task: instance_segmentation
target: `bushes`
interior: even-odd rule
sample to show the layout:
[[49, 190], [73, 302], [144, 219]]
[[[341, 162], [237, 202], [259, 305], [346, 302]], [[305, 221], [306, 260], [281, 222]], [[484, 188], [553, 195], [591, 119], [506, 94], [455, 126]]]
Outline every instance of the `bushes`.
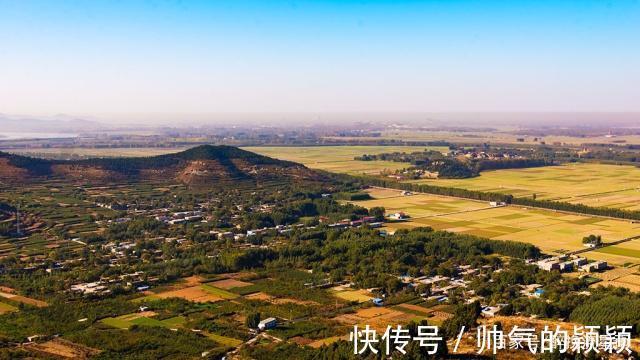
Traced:
[[589, 301], [581, 305], [574, 309], [570, 316], [571, 320], [585, 324], [605, 326], [629, 325], [633, 327], [632, 331], [636, 334], [640, 332], [640, 298], [624, 297], [609, 295], [595, 301]]
[[129, 330], [100, 330], [92, 328], [84, 332], [75, 334], [69, 337], [69, 340], [104, 350], [95, 358], [100, 359], [149, 359], [172, 358], [191, 358], [200, 357], [203, 351], [208, 351], [217, 347], [217, 351], [221, 352], [225, 350], [216, 343], [205, 337], [186, 330], [173, 331], [159, 327], [134, 326]]
[[367, 193], [361, 192], [358, 192], [354, 193], [340, 193], [335, 196], [339, 199], [351, 201], [355, 201], [370, 200], [371, 196]]

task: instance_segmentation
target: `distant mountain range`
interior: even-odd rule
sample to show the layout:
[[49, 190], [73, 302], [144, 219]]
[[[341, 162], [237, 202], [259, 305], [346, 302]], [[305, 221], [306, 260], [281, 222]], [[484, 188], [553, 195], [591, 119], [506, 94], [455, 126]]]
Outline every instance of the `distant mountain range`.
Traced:
[[51, 117], [43, 118], [9, 115], [0, 113], [0, 122], [2, 125], [0, 132], [11, 132], [26, 133], [43, 132], [66, 133], [91, 132], [107, 128], [107, 126], [101, 123], [93, 121], [65, 115], [58, 115]]
[[100, 183], [130, 180], [172, 181], [195, 185], [205, 185], [223, 181], [254, 180], [319, 180], [323, 176], [300, 164], [275, 159], [230, 146], [222, 146], [202, 145], [182, 152], [150, 157], [106, 158], [99, 158], [79, 160], [48, 160], [0, 152], [0, 181], [15, 182], [39, 180], [51, 178]]

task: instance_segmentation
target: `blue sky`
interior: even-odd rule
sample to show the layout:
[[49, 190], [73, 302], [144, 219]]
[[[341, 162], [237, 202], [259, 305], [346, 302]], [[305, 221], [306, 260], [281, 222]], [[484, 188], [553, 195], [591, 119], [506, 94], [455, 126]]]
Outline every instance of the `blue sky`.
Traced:
[[269, 112], [396, 111], [640, 111], [640, 1], [541, 1], [345, 1], [212, 0], [208, 1], [58, 1], [0, 0], [0, 112], [33, 114]]

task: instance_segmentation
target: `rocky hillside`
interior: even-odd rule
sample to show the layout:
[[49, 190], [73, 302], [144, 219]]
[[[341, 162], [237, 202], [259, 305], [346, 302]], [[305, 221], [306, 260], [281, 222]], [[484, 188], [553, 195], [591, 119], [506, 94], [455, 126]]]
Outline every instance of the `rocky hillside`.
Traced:
[[203, 145], [182, 152], [150, 157], [122, 158], [98, 158], [82, 160], [47, 160], [0, 152], [0, 181], [12, 183], [45, 179], [63, 179], [90, 182], [108, 182], [137, 180], [176, 181], [195, 185], [244, 180], [319, 180], [322, 176], [300, 164], [275, 159], [240, 149], [235, 147]]

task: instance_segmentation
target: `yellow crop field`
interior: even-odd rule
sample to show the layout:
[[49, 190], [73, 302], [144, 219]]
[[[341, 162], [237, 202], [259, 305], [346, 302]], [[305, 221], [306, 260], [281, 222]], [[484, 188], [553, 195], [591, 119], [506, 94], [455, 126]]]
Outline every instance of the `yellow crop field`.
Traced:
[[596, 207], [609, 207], [633, 210], [640, 209], [640, 169], [632, 166], [580, 163], [534, 168], [497, 170], [482, 172], [479, 177], [464, 179], [422, 179], [413, 182], [433, 185], [462, 188], [480, 191], [511, 194], [517, 197], [531, 196], [535, 194], [538, 199], [544, 199], [580, 203]]
[[344, 300], [349, 301], [353, 301], [361, 303], [369, 301], [373, 298], [366, 290], [358, 289], [359, 290], [346, 289], [332, 290], [332, 293], [337, 297]]
[[440, 151], [447, 151], [446, 147], [397, 146], [396, 146], [313, 146], [309, 147], [247, 147], [243, 149], [258, 153], [269, 157], [301, 163], [310, 168], [323, 170], [340, 173], [377, 175], [384, 171], [393, 171], [411, 166], [407, 163], [386, 161], [360, 161], [354, 160], [354, 157], [366, 154], [376, 154], [392, 152], [411, 152], [422, 151], [426, 149]]
[[[604, 242], [616, 241], [640, 234], [640, 224], [628, 221], [565, 213], [547, 210], [528, 208], [518, 206], [492, 207], [483, 202], [425, 194], [402, 196], [398, 190], [398, 196], [390, 196], [390, 189], [370, 189], [369, 193], [375, 199], [352, 202], [365, 207], [383, 206], [390, 213], [402, 211], [411, 216], [408, 221], [387, 223], [387, 228], [392, 231], [396, 229], [426, 226], [439, 230], [470, 234], [498, 240], [510, 240], [530, 243], [549, 253], [560, 253], [583, 249], [582, 238], [591, 234], [601, 235]], [[616, 264], [640, 262], [640, 240], [634, 240], [612, 247], [587, 253], [587, 257], [606, 260]], [[637, 256], [633, 251], [610, 253], [604, 251], [615, 248], [637, 250]], [[383, 196], [378, 199], [378, 192]]]

